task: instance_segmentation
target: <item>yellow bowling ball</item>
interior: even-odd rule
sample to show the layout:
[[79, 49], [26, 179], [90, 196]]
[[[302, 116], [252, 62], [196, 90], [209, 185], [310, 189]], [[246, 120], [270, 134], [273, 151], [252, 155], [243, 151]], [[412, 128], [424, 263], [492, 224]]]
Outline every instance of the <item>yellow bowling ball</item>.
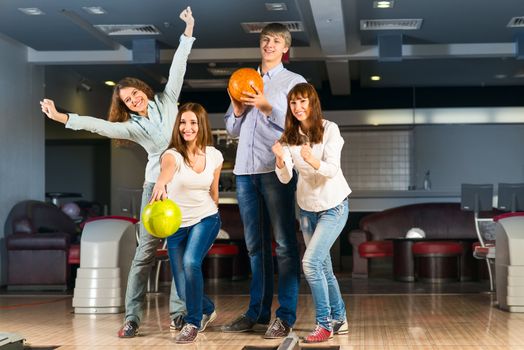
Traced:
[[165, 238], [175, 233], [181, 225], [182, 218], [181, 211], [177, 204], [173, 201], [169, 199], [166, 199], [161, 201], [156, 201], [147, 205], [144, 209], [142, 215], [142, 221], [147, 231], [153, 236], [159, 238]]

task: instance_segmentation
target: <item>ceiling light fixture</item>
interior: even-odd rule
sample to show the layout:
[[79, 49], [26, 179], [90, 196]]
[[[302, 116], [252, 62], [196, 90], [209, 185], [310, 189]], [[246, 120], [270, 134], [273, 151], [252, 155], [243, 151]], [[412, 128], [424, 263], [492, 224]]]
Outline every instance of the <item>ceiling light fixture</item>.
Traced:
[[373, 81], [380, 81], [381, 79], [381, 77], [377, 75], [374, 75], [369, 78]]
[[109, 80], [107, 81], [105, 81], [104, 84], [108, 86], [114, 86], [117, 84], [113, 81]]
[[380, 0], [378, 1], [374, 1], [373, 4], [374, 8], [378, 8], [383, 9], [388, 8], [392, 8], [394, 4], [394, 1], [390, 0]]
[[82, 7], [83, 10], [88, 13], [94, 15], [102, 15], [107, 13], [107, 11], [101, 7], [99, 6], [94, 6], [90, 7]]
[[45, 13], [41, 10], [38, 8], [19, 8], [17, 9], [27, 15], [44, 15]]
[[266, 10], [271, 11], [287, 11], [287, 7], [285, 3], [265, 3]]
[[211, 75], [216, 76], [229, 76], [235, 71], [239, 68], [237, 67], [208, 67], [207, 70]]

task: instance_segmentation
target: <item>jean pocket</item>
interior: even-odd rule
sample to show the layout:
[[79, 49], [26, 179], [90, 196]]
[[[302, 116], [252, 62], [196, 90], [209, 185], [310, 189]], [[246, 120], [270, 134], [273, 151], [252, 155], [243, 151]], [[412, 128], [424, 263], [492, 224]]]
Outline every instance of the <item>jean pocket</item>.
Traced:
[[345, 211], [345, 204], [344, 202], [340, 203], [340, 204], [333, 208], [333, 212], [339, 217], [344, 215]]

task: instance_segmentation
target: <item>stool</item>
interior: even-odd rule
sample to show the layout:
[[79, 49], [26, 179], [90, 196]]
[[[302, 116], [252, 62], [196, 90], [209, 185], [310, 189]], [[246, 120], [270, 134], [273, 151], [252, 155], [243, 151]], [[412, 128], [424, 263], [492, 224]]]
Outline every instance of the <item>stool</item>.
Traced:
[[426, 241], [413, 244], [412, 251], [415, 261], [415, 268], [417, 280], [425, 282], [436, 283], [460, 279], [460, 257], [462, 253], [462, 246], [459, 242], [443, 241]]
[[203, 272], [205, 277], [209, 279], [233, 279], [233, 260], [239, 253], [239, 249], [237, 245], [224, 243], [215, 243], [209, 250], [203, 264]]
[[68, 264], [71, 265], [80, 265], [80, 244], [71, 244], [68, 251]]
[[358, 246], [359, 255], [364, 258], [374, 258], [389, 257], [393, 256], [393, 241], [377, 240], [373, 240], [375, 241], [370, 241], [362, 243]]

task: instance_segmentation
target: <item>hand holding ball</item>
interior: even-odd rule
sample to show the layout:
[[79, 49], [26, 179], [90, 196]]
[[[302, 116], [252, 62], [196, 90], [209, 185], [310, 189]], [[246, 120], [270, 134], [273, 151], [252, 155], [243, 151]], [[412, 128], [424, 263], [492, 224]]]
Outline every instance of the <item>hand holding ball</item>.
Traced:
[[144, 209], [142, 215], [142, 221], [147, 231], [153, 236], [159, 238], [165, 238], [175, 233], [181, 225], [182, 217], [180, 209], [176, 203], [169, 199], [167, 199], [160, 201], [156, 201], [147, 205]]
[[240, 68], [233, 73], [229, 79], [228, 88], [230, 94], [233, 99], [241, 103], [242, 92], [257, 92], [253, 89], [252, 85], [256, 87], [259, 91], [263, 91], [264, 85], [262, 78], [258, 72], [254, 69], [250, 68]]

